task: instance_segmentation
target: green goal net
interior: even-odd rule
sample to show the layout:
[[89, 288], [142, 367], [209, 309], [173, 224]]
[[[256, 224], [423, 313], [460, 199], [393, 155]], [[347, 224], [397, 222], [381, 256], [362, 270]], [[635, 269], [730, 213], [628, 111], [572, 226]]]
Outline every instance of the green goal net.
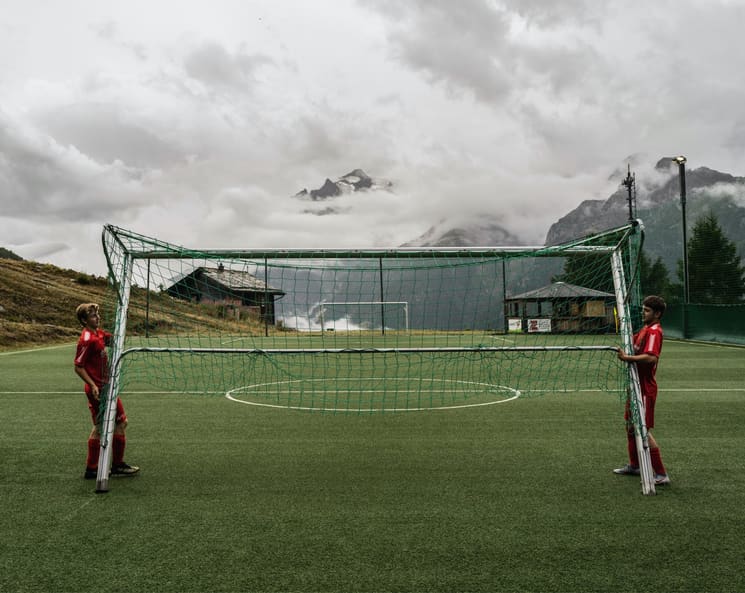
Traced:
[[127, 391], [166, 391], [217, 395], [248, 405], [336, 413], [358, 413], [420, 411], [491, 405], [550, 392], [599, 392], [626, 395], [631, 374], [615, 355], [615, 346], [630, 342], [631, 320], [638, 318], [638, 294], [634, 280], [642, 233], [637, 222], [562, 245], [531, 247], [348, 249], [189, 249], [109, 225], [102, 232], [112, 290], [108, 323], [114, 317], [110, 398]]
[[620, 257], [623, 299], [633, 308], [636, 225], [631, 225], [563, 245], [548, 247], [509, 247], [366, 250], [191, 250], [111, 226], [105, 226], [103, 241], [113, 287], [116, 346], [112, 357], [118, 389], [147, 389], [225, 395], [254, 404], [332, 412], [404, 411], [492, 403], [509, 396], [583, 390], [623, 393], [628, 375], [611, 352], [620, 342], [620, 311], [613, 273], [613, 253]]

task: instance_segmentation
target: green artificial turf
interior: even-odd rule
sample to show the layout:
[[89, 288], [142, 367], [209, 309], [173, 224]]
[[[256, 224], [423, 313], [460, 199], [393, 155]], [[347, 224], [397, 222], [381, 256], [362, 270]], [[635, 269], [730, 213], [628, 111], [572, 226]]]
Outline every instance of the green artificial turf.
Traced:
[[571, 393], [519, 398], [506, 404], [458, 410], [366, 415], [319, 414], [242, 405], [219, 396], [132, 392], [122, 394], [129, 418], [127, 460], [143, 468], [138, 477], [111, 479], [109, 493], [94, 494], [94, 482], [82, 480], [90, 421], [80, 382], [71, 369], [74, 346], [0, 355], [0, 591], [190, 592], [281, 591], [571, 591], [720, 592], [745, 590], [745, 349], [667, 341], [660, 366], [656, 434], [673, 483], [655, 496], [642, 496], [638, 478], [616, 476], [609, 470], [626, 462], [622, 403], [617, 396], [595, 393]]

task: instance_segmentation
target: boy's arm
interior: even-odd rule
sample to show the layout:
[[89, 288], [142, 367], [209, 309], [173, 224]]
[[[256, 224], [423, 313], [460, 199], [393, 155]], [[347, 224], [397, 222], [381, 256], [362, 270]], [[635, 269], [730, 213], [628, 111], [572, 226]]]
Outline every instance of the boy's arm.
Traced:
[[90, 387], [93, 396], [97, 401], [100, 395], [98, 387], [90, 376], [87, 372], [84, 367], [74, 365], [74, 369], [76, 374]]
[[628, 354], [624, 352], [622, 348], [617, 348], [618, 356], [619, 359], [626, 362], [634, 362], [649, 363], [653, 364], [658, 362], [658, 357], [648, 353], [636, 354]]

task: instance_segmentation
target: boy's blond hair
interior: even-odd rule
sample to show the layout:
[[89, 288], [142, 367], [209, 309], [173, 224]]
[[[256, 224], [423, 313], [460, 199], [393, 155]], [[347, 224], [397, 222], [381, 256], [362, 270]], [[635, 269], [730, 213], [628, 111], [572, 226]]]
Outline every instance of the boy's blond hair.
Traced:
[[84, 303], [79, 305], [76, 309], [76, 314], [77, 318], [81, 325], [86, 326], [88, 317], [93, 313], [98, 313], [99, 309], [99, 305], [95, 303]]

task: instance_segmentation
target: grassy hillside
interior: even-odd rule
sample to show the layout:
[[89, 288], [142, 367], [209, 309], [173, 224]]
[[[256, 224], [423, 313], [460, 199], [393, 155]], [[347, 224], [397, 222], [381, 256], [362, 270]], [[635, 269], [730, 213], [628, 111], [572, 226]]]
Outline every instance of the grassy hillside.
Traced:
[[17, 260], [21, 260], [24, 258], [22, 258], [13, 252], [3, 247], [0, 247], [0, 258], [3, 258]]
[[11, 259], [0, 259], [0, 349], [5, 349], [75, 340], [80, 331], [74, 312], [76, 306], [82, 302], [104, 302], [106, 288], [106, 280], [70, 270], [64, 270], [50, 265]]
[[[75, 341], [79, 335], [80, 327], [73, 311], [81, 302], [96, 302], [101, 303], [105, 326], [110, 327], [115, 309], [110, 305], [113, 294], [107, 287], [107, 279], [35, 262], [0, 258], [0, 350], [4, 350]], [[168, 313], [151, 314], [149, 318], [149, 330], [151, 334], [181, 332], [197, 326], [244, 333], [263, 332], [265, 328], [256, 320], [230, 321], [219, 318], [217, 308], [182, 302], [162, 293], [150, 293], [152, 310], [168, 311]], [[145, 331], [145, 309], [146, 291], [136, 288], [132, 291], [132, 305], [128, 322], [128, 333], [135, 335]]]

